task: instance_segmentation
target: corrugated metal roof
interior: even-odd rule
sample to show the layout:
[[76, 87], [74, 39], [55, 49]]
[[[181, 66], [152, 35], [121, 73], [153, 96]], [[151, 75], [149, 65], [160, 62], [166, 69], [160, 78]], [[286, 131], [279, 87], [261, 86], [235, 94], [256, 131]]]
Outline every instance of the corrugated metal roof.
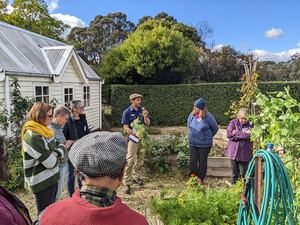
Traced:
[[[62, 42], [19, 28], [0, 21], [0, 68], [6, 71], [20, 73], [29, 73], [40, 74], [52, 76], [51, 72], [55, 71], [61, 60], [67, 60], [62, 58], [66, 50], [62, 47], [66, 47], [70, 46]], [[100, 79], [98, 75], [85, 63], [81, 63], [84, 71], [88, 79]], [[51, 63], [52, 70], [47, 63], [47, 59]], [[41, 49], [46, 53], [46, 59]], [[81, 62], [83, 61], [78, 55]]]

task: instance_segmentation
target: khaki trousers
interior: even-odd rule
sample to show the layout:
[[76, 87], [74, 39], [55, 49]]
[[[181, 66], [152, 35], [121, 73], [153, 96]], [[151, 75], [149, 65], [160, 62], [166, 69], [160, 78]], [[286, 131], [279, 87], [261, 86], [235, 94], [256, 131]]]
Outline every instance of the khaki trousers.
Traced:
[[142, 146], [140, 142], [138, 143], [132, 142], [134, 141], [129, 141], [128, 144], [128, 151], [126, 157], [127, 164], [123, 180], [123, 184], [125, 185], [129, 185], [132, 183], [130, 182], [139, 178], [139, 173], [136, 171], [141, 169], [143, 165], [143, 152], [142, 154], [139, 150]]

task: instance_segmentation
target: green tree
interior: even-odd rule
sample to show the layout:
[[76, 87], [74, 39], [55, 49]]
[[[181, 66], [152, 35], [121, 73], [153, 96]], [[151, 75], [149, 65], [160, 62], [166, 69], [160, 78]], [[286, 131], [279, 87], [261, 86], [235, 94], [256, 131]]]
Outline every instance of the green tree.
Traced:
[[108, 79], [108, 82], [113, 83], [138, 84], [162, 84], [179, 83], [182, 81], [184, 73], [188, 71], [196, 59], [197, 54], [194, 43], [186, 37], [185, 38], [181, 32], [165, 27], [160, 24], [153, 26], [153, 29], [145, 29], [138, 27], [138, 29], [133, 33], [122, 43], [116, 48], [112, 49], [104, 59], [104, 60], [100, 67], [102, 77]]
[[107, 51], [116, 46], [126, 39], [129, 33], [134, 30], [135, 27], [133, 23], [127, 20], [127, 15], [118, 11], [117, 13], [110, 13], [105, 16], [100, 15], [96, 16], [94, 20], [90, 22], [89, 28], [82, 28], [74, 27], [71, 31], [67, 38], [76, 48], [80, 56], [89, 64], [98, 66], [101, 62], [103, 58]]
[[9, 0], [1, 0], [0, 3], [0, 21], [4, 21], [5, 16], [7, 16], [7, 7], [9, 2], [7, 1]]
[[52, 38], [59, 40], [63, 40], [61, 37], [62, 34], [69, 26], [65, 24], [61, 21], [55, 19], [50, 16], [47, 7], [47, 3], [43, 0], [15, 0], [12, 6], [14, 7], [14, 11], [10, 14], [5, 15], [4, 18], [0, 18], [3, 21], [13, 25], [36, 33]]
[[298, 53], [294, 54], [291, 58], [291, 80], [300, 80], [300, 54]]

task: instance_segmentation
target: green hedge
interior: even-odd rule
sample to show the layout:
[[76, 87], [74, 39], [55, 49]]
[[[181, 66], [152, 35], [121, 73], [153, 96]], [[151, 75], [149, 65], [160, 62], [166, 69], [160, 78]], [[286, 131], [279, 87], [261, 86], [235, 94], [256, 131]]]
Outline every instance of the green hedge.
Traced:
[[[121, 120], [123, 112], [131, 103], [129, 99], [130, 94], [135, 93], [143, 94], [142, 105], [149, 110], [151, 118], [151, 125], [156, 126], [174, 126], [185, 125], [189, 114], [192, 110], [194, 102], [201, 97], [207, 101], [207, 108], [212, 113], [219, 125], [228, 125], [230, 120], [229, 116], [224, 115], [228, 110], [232, 100], [238, 100], [241, 95], [236, 89], [241, 87], [242, 83], [202, 83], [200, 84], [161, 85], [111, 85], [111, 98], [110, 102], [112, 107], [112, 127], [121, 126]], [[285, 86], [290, 86], [290, 92], [295, 99], [300, 100], [300, 82], [264, 82], [259, 85], [259, 88], [263, 93], [283, 90]]]

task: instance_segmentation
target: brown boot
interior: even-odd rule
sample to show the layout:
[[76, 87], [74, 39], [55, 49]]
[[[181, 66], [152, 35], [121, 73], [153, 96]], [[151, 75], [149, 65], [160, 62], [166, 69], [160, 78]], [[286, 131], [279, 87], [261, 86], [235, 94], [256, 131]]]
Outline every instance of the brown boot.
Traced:
[[124, 188], [124, 194], [130, 195], [131, 194], [130, 189], [130, 185], [125, 185]]

